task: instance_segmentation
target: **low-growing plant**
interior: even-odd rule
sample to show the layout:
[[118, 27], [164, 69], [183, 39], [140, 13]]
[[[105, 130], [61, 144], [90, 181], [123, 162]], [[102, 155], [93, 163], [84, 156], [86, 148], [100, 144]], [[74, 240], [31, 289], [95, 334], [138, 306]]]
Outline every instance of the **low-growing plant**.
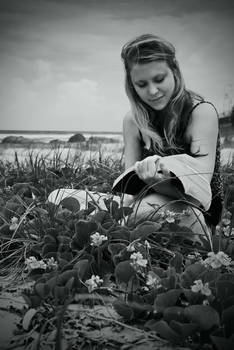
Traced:
[[[67, 163], [65, 168], [57, 162], [56, 169], [35, 167], [32, 177], [27, 181], [30, 171], [26, 174], [17, 164], [17, 170], [9, 165], [1, 171], [2, 181], [0, 206], [1, 274], [5, 276], [17, 270], [21, 279], [34, 281], [29, 289], [23, 290], [23, 296], [27, 306], [22, 318], [22, 335], [35, 327], [41, 335], [35, 342], [38, 348], [39, 341], [45, 333], [56, 332], [55, 342], [58, 350], [66, 336], [62, 331], [65, 324], [63, 320], [68, 318], [68, 310], [71, 303], [92, 308], [95, 304], [106, 305], [107, 300], [122, 319], [123, 324], [136, 327], [172, 343], [194, 349], [232, 349], [234, 334], [234, 260], [233, 205], [230, 187], [225, 209], [220, 223], [211, 239], [212, 245], [204, 236], [193, 233], [190, 228], [180, 226], [181, 217], [190, 213], [174, 213], [165, 209], [156, 222], [149, 220], [129, 226], [127, 218], [132, 212], [132, 208], [120, 206], [109, 194], [109, 199], [105, 199], [105, 209], [98, 208], [94, 201], [89, 201], [85, 209], [81, 209], [78, 201], [71, 198], [64, 201], [58, 206], [46, 202], [48, 191], [58, 187], [78, 184], [93, 190], [103, 189], [102, 185], [110, 191], [113, 179], [121, 170], [121, 163], [114, 163], [116, 167], [109, 168], [110, 160], [103, 162], [94, 161], [83, 167], [77, 164], [75, 169]], [[12, 174], [12, 183], [7, 186], [6, 181], [7, 174]], [[48, 179], [49, 184], [46, 190], [42, 189]], [[230, 186], [230, 171], [226, 181]]]

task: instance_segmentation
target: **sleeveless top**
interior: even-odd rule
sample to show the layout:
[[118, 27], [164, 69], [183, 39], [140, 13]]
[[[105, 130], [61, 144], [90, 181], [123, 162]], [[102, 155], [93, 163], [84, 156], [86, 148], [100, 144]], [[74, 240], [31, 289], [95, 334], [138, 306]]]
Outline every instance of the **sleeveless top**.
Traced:
[[[207, 224], [210, 226], [212, 225], [215, 226], [220, 222], [223, 205], [224, 194], [222, 177], [220, 171], [220, 155], [221, 147], [220, 138], [220, 134], [218, 133], [217, 143], [216, 148], [216, 154], [214, 170], [210, 185], [211, 186], [212, 198], [210, 207], [208, 211], [204, 212], [204, 216]], [[142, 159], [155, 154], [154, 149], [153, 151], [152, 142], [149, 149], [145, 148], [145, 143], [142, 136], [141, 132], [139, 130], [140, 136], [140, 141], [142, 152]], [[192, 155], [189, 150], [190, 150], [190, 145], [184, 142], [182, 148], [173, 154], [179, 154], [186, 153]], [[207, 101], [202, 100], [193, 106], [189, 113], [189, 117], [193, 111], [196, 107], [202, 103], [207, 103], [211, 104], [214, 108], [218, 116], [217, 110], [213, 104]], [[165, 151], [165, 156], [172, 154], [169, 149]]]

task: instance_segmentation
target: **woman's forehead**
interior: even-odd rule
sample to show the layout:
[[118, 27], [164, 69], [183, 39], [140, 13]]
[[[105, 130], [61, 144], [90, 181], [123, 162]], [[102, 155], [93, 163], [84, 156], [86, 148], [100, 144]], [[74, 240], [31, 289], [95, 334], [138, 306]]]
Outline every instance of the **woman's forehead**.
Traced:
[[164, 61], [151, 61], [153, 62], [143, 63], [138, 63], [133, 65], [131, 70], [130, 73], [131, 76], [134, 80], [147, 79], [147, 77], [149, 77], [161, 74], [165, 74], [169, 68], [166, 62]]

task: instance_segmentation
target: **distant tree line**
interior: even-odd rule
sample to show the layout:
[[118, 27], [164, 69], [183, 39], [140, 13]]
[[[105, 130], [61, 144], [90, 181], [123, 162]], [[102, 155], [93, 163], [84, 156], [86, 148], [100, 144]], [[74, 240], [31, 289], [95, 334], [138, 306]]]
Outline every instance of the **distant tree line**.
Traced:
[[230, 117], [232, 126], [234, 127], [234, 106], [233, 106], [230, 113]]
[[231, 122], [231, 124], [234, 128], [234, 105], [231, 110], [228, 115], [227, 115], [224, 117], [219, 119], [220, 126], [221, 125], [230, 124]]

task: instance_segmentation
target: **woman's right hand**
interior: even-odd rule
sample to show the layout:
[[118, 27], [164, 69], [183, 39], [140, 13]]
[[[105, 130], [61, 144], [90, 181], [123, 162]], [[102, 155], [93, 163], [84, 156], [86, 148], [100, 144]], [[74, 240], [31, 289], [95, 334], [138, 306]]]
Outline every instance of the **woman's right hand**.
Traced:
[[146, 183], [150, 185], [159, 181], [170, 178], [171, 177], [170, 172], [165, 166], [163, 163], [163, 157], [156, 155], [145, 158], [141, 161], [137, 161], [135, 164], [135, 170], [140, 179], [141, 179]]

